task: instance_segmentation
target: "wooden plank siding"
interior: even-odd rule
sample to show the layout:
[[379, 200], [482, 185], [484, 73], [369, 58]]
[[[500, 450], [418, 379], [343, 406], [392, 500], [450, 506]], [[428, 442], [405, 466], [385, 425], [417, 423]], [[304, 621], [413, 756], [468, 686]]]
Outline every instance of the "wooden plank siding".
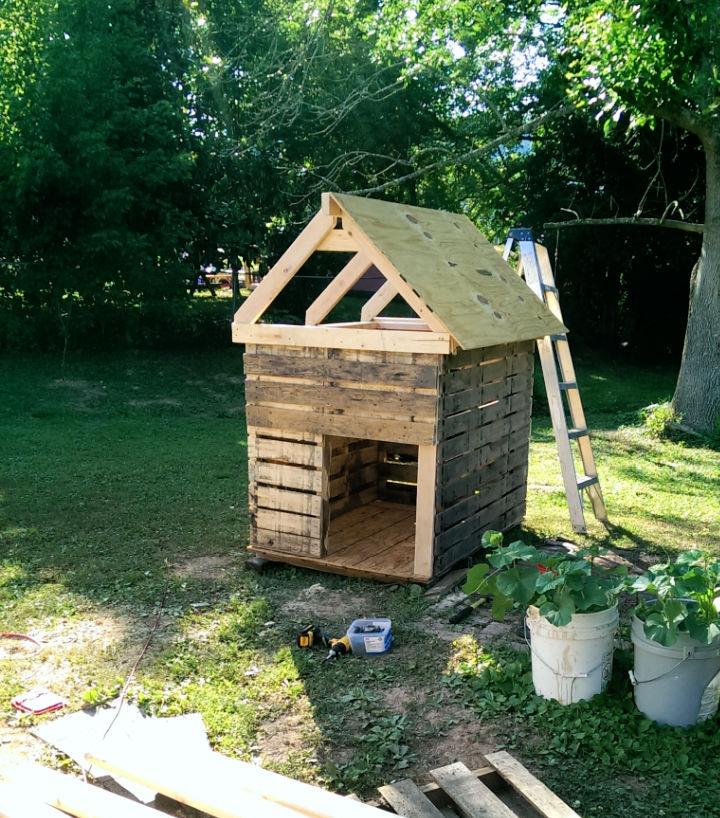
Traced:
[[325, 552], [326, 528], [325, 499], [327, 492], [327, 464], [322, 435], [305, 432], [300, 435], [287, 431], [248, 426], [249, 498], [251, 522], [251, 547], [260, 549], [265, 548], [288, 553], [322, 557]]
[[442, 356], [427, 354], [380, 352], [302, 347], [273, 347], [258, 345], [248, 347], [245, 356], [247, 416], [249, 426], [301, 432], [308, 430], [323, 435], [414, 444], [436, 443], [438, 408], [438, 383]]
[[[385, 579], [426, 579], [439, 576], [477, 551], [484, 529], [507, 530], [521, 521], [525, 511], [533, 368], [534, 342], [518, 342], [444, 355], [260, 345], [248, 347], [245, 356], [252, 546], [257, 553], [303, 565]], [[408, 511], [416, 522], [408, 527]]]
[[533, 342], [521, 342], [462, 352], [446, 358], [440, 382], [440, 400], [437, 514], [435, 518], [435, 575], [439, 574], [471, 555], [479, 548], [482, 531], [489, 529], [506, 530], [522, 521], [525, 510], [532, 393]]

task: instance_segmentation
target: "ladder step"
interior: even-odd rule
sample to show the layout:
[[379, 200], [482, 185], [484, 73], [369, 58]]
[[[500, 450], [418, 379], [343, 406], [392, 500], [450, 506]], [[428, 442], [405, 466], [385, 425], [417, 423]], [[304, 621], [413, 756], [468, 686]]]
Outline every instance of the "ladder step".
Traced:
[[581, 437], [587, 436], [589, 433], [587, 428], [572, 428], [568, 429], [568, 439], [577, 439]]
[[589, 476], [579, 479], [577, 482], [578, 490], [581, 491], [599, 483], [599, 479], [598, 476]]
[[556, 286], [543, 283], [542, 288], [543, 292], [551, 292], [557, 295], [559, 292], [558, 288]]
[[566, 391], [573, 389], [577, 390], [577, 383], [574, 381], [562, 381], [558, 383], [561, 390]]
[[550, 339], [554, 342], [563, 341], [567, 342], [567, 334], [565, 333], [558, 333], [560, 334], [556, 334], [550, 335]]

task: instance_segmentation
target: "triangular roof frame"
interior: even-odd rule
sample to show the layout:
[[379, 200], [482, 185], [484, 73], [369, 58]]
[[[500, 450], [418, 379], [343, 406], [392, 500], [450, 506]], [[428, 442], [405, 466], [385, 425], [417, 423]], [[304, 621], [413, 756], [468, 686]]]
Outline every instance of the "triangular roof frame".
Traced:
[[[498, 254], [467, 217], [446, 212], [341, 194], [324, 193], [321, 208], [234, 315], [233, 338], [236, 342], [300, 343], [304, 345], [339, 346], [385, 349], [390, 339], [378, 336], [378, 328], [394, 328], [393, 348], [400, 349], [404, 340], [412, 351], [454, 351], [457, 345], [467, 349], [536, 338], [565, 331], [564, 327]], [[259, 318], [315, 251], [355, 252], [353, 257], [307, 310], [305, 327], [288, 327], [283, 335], [281, 325], [256, 325]], [[386, 278], [385, 284], [363, 305], [360, 323], [317, 326], [372, 265]], [[377, 317], [398, 293], [421, 319], [396, 319], [393, 323]], [[373, 334], [371, 338], [340, 336], [338, 327]], [[410, 337], [413, 330], [423, 329], [422, 338]]]

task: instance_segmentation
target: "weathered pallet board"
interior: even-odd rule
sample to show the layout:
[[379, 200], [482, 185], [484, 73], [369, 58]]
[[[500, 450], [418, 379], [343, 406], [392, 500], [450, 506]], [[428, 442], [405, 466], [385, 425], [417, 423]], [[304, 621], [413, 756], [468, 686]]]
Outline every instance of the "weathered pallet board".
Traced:
[[442, 390], [444, 395], [461, 394], [466, 391], [479, 388], [483, 385], [505, 379], [512, 375], [530, 373], [533, 368], [533, 357], [531, 353], [514, 355], [477, 366], [445, 373], [442, 382]]
[[525, 440], [529, 439], [530, 430], [531, 412], [529, 407], [473, 429], [464, 435], [442, 442], [440, 448], [443, 467], [448, 477], [455, 477], [477, 467], [478, 463], [476, 453], [489, 445], [518, 433]]
[[256, 514], [256, 524], [258, 528], [279, 534], [290, 534], [303, 536], [313, 539], [322, 539], [323, 533], [323, 521], [321, 516], [312, 516], [286, 511], [281, 511], [259, 507]]
[[488, 361], [502, 358], [522, 352], [533, 352], [533, 341], [523, 341], [506, 344], [501, 344], [465, 350], [458, 350], [455, 354], [445, 357], [444, 365], [445, 371], [452, 371], [470, 366], [476, 366]]
[[429, 444], [436, 442], [436, 425], [434, 421], [427, 420], [420, 422], [337, 414], [322, 414], [317, 411], [260, 406], [249, 404], [246, 412], [248, 424], [279, 429], [300, 430], [311, 428], [321, 434], [345, 436], [360, 436], [364, 438], [381, 441], [390, 440], [404, 443]]
[[394, 814], [408, 818], [516, 818], [581, 818], [574, 810], [506, 751], [486, 755], [486, 765], [472, 772], [461, 762], [430, 771], [434, 783], [418, 787], [409, 778], [378, 788], [382, 801]]
[[254, 532], [253, 551], [260, 551], [268, 550], [293, 555], [305, 555], [315, 557], [323, 557], [325, 553], [324, 541], [320, 539], [313, 539], [307, 536], [285, 533], [279, 533], [259, 528]]
[[305, 553], [320, 556], [324, 550], [325, 516], [322, 492], [326, 482], [323, 477], [324, 453], [321, 436], [305, 433], [304, 437], [313, 439], [293, 439], [292, 431], [284, 430], [274, 434], [272, 430], [250, 427], [248, 435], [249, 485], [251, 520], [251, 546], [280, 548], [291, 553]]
[[491, 460], [487, 463], [478, 462], [476, 470], [464, 474], [453, 480], [444, 480], [441, 491], [441, 513], [456, 503], [474, 495], [478, 492], [483, 490], [484, 486], [507, 474], [510, 470], [527, 464], [528, 445], [525, 441], [521, 441], [514, 450], [509, 448], [518, 442], [510, 438], [504, 438], [485, 451], [483, 455]]
[[440, 463], [444, 480], [449, 484], [454, 480], [458, 480], [491, 464], [497, 460], [501, 460], [506, 456], [511, 458], [508, 462], [508, 469], [527, 461], [530, 425], [529, 419], [523, 424], [520, 418], [518, 424], [509, 424], [510, 429], [503, 434], [495, 435], [481, 446]]
[[348, 383], [376, 383], [419, 388], [436, 389], [438, 380], [438, 365], [421, 365], [378, 362], [380, 363], [362, 362], [332, 358], [305, 358], [286, 355], [251, 355], [245, 354], [244, 361], [244, 370], [246, 375], [267, 375], [306, 379], [313, 382]]
[[511, 395], [488, 406], [448, 418], [440, 432], [443, 451], [443, 460], [448, 460], [462, 453], [471, 451], [479, 445], [481, 434], [478, 430], [491, 423], [497, 423], [508, 417], [521, 413], [525, 414], [529, 424], [532, 402], [529, 393], [525, 392], [521, 395]]
[[444, 418], [469, 409], [478, 408], [494, 401], [499, 400], [514, 392], [527, 392], [530, 387], [531, 376], [527, 373], [512, 374], [505, 378], [481, 384], [473, 388], [462, 391], [444, 395], [441, 400], [441, 411]]
[[270, 463], [256, 460], [255, 467], [255, 479], [259, 483], [290, 489], [301, 490], [312, 492], [320, 492], [322, 483], [322, 474], [320, 470], [315, 470], [293, 465]]
[[255, 488], [256, 503], [259, 508], [270, 509], [278, 511], [286, 511], [318, 517], [322, 515], [322, 497], [318, 494], [308, 493], [283, 489], [283, 488], [265, 485], [260, 485]]
[[464, 531], [464, 536], [454, 544], [444, 550], [440, 550], [445, 543], [437, 546], [436, 562], [439, 570], [444, 570], [473, 555], [481, 549], [481, 533], [488, 529], [503, 531], [520, 521], [524, 515], [526, 493], [523, 485], [489, 506], [474, 518], [472, 522]]
[[322, 450], [320, 446], [301, 442], [292, 442], [264, 437], [256, 435], [254, 439], [254, 445], [248, 445], [249, 455], [257, 460], [261, 460], [300, 466], [311, 466], [319, 469], [322, 465]]
[[[456, 524], [468, 518], [481, 509], [498, 499], [509, 490], [519, 487], [527, 480], [527, 464], [523, 463], [510, 471], [498, 474], [496, 479], [481, 484], [477, 492], [472, 493], [453, 505], [449, 506], [438, 514], [436, 520], [436, 532], [446, 531]], [[527, 459], [527, 452], [523, 458]]]
[[432, 394], [409, 392], [400, 392], [389, 389], [383, 391], [371, 389], [340, 387], [319, 383], [301, 384], [278, 381], [250, 381], [246, 381], [246, 398], [249, 404], [280, 405], [311, 407], [321, 411], [377, 418], [391, 418], [399, 416], [424, 418], [433, 420], [437, 413], [437, 397]]

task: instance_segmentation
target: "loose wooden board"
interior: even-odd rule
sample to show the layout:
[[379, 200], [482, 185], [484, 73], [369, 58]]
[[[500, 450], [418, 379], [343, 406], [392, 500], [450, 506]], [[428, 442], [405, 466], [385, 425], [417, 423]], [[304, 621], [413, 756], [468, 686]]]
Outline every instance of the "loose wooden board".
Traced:
[[277, 324], [261, 324], [243, 323], [236, 320], [232, 325], [232, 339], [234, 343], [242, 343], [305, 347], [338, 348], [377, 351], [388, 351], [449, 354], [454, 351], [454, 343], [449, 333], [411, 330], [359, 329], [351, 327], [305, 326]]
[[514, 812], [505, 804], [463, 764], [459, 762], [431, 771], [430, 775], [451, 798], [463, 818], [517, 818]]
[[384, 814], [375, 808], [343, 797], [309, 784], [302, 783], [270, 771], [211, 752], [190, 756], [180, 753], [166, 757], [151, 756], [142, 752], [122, 754], [104, 751], [96, 753], [87, 753], [87, 760], [114, 775], [120, 775], [219, 818], [286, 818], [301, 816], [308, 818], [383, 818]]
[[506, 751], [500, 751], [486, 756], [487, 760], [515, 790], [521, 794], [544, 818], [581, 818], [578, 814]]

